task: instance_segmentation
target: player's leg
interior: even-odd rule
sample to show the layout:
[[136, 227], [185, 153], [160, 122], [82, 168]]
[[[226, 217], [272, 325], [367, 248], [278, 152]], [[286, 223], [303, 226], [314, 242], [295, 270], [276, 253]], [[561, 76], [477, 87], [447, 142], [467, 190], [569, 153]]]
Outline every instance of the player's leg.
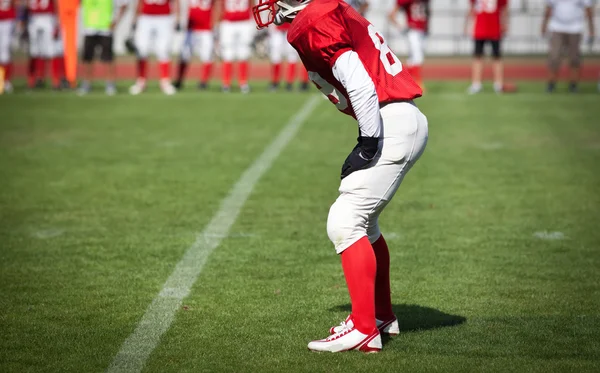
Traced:
[[493, 69], [494, 89], [496, 93], [500, 93], [503, 91], [504, 83], [504, 75], [503, 62], [502, 60], [500, 40], [492, 40], [491, 43], [493, 60]]
[[110, 96], [117, 94], [116, 85], [116, 66], [114, 62], [113, 35], [105, 35], [99, 36], [99, 41], [101, 49], [100, 59], [105, 66], [106, 74], [105, 93]]
[[549, 78], [548, 76], [547, 92], [551, 93], [555, 90], [556, 82], [557, 81], [560, 64], [561, 53], [563, 45], [563, 39], [564, 33], [552, 32], [550, 36], [549, 47], [548, 62]]
[[52, 56], [53, 36], [55, 28], [52, 20], [52, 16], [47, 14], [37, 14], [32, 16], [31, 22], [34, 24], [34, 30], [35, 36], [32, 42], [35, 44], [36, 56], [36, 78], [35, 87], [43, 87], [45, 83], [46, 70], [48, 63]]
[[53, 33], [53, 46], [51, 62], [51, 66], [53, 86], [55, 90], [59, 90], [65, 88], [69, 88], [70, 85], [65, 76], [66, 73], [65, 68], [64, 53], [64, 49], [62, 37], [56, 17], [53, 17], [56, 23]]
[[237, 45], [237, 57], [239, 72], [238, 78], [240, 89], [242, 93], [250, 93], [250, 88], [248, 83], [249, 65], [249, 61], [251, 54], [251, 46], [254, 35], [255, 28], [252, 21], [243, 21], [237, 23], [238, 30], [239, 42]]
[[[379, 307], [379, 317], [390, 318], [391, 301], [389, 294], [389, 266], [384, 260], [387, 254], [387, 246], [381, 236], [377, 220], [380, 213], [393, 197], [406, 174], [423, 153], [428, 138], [427, 119], [412, 103], [392, 103], [381, 109], [385, 136], [381, 146], [381, 152], [370, 167], [354, 172], [342, 180], [340, 187], [340, 195], [332, 207], [328, 219], [328, 236], [335, 246], [336, 252], [342, 256], [342, 262], [352, 303], [351, 323], [346, 323], [343, 329], [328, 339], [311, 342], [309, 349], [324, 351], [339, 351], [361, 344], [361, 339], [378, 333], [374, 327], [384, 327], [382, 322], [376, 322], [376, 303]], [[376, 284], [387, 283], [380, 291], [380, 296], [376, 295]], [[368, 346], [375, 350], [382, 348], [380, 344]], [[380, 267], [377, 263], [377, 257], [383, 258]], [[367, 249], [372, 249], [371, 253], [367, 254]]]
[[219, 37], [219, 46], [221, 50], [222, 68], [222, 75], [221, 80], [222, 90], [225, 92], [229, 92], [231, 87], [232, 71], [232, 62], [235, 56], [235, 29], [234, 22], [224, 21], [220, 22]]
[[3, 70], [3, 90], [9, 93], [13, 91], [13, 87], [11, 83], [12, 65], [11, 53], [10, 46], [10, 40], [13, 27], [14, 23], [13, 20], [0, 20], [0, 66]]
[[78, 90], [78, 95], [84, 95], [90, 92], [91, 88], [91, 84], [93, 77], [93, 62], [98, 35], [85, 35], [84, 38], [84, 46], [83, 44], [81, 71], [82, 81], [79, 89]]
[[171, 83], [170, 77], [171, 59], [171, 45], [175, 26], [173, 16], [157, 16], [154, 21], [155, 23], [156, 37], [155, 41], [156, 49], [156, 56], [159, 63], [160, 87], [162, 92], [167, 95], [172, 95], [177, 92]]
[[424, 34], [421, 30], [409, 29], [407, 36], [409, 44], [409, 58], [407, 62], [407, 68], [409, 72], [419, 86], [423, 87], [422, 76], [422, 66], [424, 59], [424, 49], [423, 44], [424, 38]]
[[570, 74], [569, 91], [572, 93], [576, 93], [578, 90], [578, 84], [580, 79], [581, 73], [581, 64], [582, 60], [580, 48], [581, 38], [582, 35], [580, 33], [576, 34], [569, 34], [566, 36], [567, 42], [567, 49], [569, 61], [570, 70]]
[[280, 84], [281, 69], [282, 57], [282, 45], [284, 41], [283, 38], [285, 34], [279, 30], [275, 28], [269, 28], [269, 57], [271, 65], [271, 81], [270, 90], [274, 91], [278, 89]]
[[193, 31], [189, 30], [186, 33], [179, 55], [179, 59], [176, 76], [173, 82], [173, 86], [178, 90], [182, 88], [185, 78], [186, 73], [193, 54], [193, 50], [196, 42], [194, 33], [197, 33]]
[[283, 41], [283, 46], [287, 61], [286, 88], [290, 92], [293, 88], [293, 84], [295, 80], [296, 76], [297, 65], [298, 57], [297, 53], [293, 47], [287, 42], [287, 37], [284, 32]]
[[27, 25], [27, 31], [29, 38], [29, 50], [28, 73], [27, 82], [28, 88], [34, 88], [35, 86], [37, 76], [38, 60], [40, 54], [39, 45], [39, 34], [37, 31], [37, 26], [35, 20], [36, 16], [32, 15], [29, 19]]
[[137, 78], [135, 84], [129, 88], [129, 92], [134, 95], [142, 93], [146, 89], [147, 71], [147, 60], [152, 40], [152, 22], [149, 16], [142, 15], [138, 18], [134, 36], [134, 40], [137, 51]]
[[474, 39], [474, 52], [472, 64], [472, 81], [468, 91], [469, 94], [474, 94], [479, 93], [482, 89], [482, 82], [483, 64], [482, 59], [484, 50], [484, 46], [487, 40], [478, 39]]
[[199, 49], [197, 53], [201, 61], [201, 73], [199, 81], [199, 88], [203, 90], [207, 89], [209, 80], [212, 72], [213, 56], [214, 44], [214, 40], [212, 31], [199, 31], [198, 34], [199, 43], [198, 44]]

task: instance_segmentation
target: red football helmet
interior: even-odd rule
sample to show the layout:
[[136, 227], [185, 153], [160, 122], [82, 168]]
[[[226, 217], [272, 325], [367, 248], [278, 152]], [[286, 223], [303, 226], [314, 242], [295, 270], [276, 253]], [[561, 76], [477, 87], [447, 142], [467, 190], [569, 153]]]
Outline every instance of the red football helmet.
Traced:
[[255, 21], [259, 30], [273, 23], [279, 25], [283, 24], [286, 20], [290, 20], [294, 18], [298, 12], [305, 8], [311, 0], [260, 0], [258, 4], [252, 8]]

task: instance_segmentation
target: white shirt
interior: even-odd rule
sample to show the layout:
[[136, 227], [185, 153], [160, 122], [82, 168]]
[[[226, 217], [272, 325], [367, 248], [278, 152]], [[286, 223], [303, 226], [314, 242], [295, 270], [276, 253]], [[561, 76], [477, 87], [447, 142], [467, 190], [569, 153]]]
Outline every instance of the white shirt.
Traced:
[[[129, 4], [129, 0], [113, 0], [113, 13], [112, 17], [114, 21], [116, 15], [118, 14], [119, 10], [122, 6], [128, 6]], [[111, 31], [92, 29], [94, 28], [84, 28], [84, 35], [88, 36], [91, 35], [98, 35], [109, 36], [113, 33], [109, 32]]]
[[585, 20], [585, 9], [593, 6], [592, 0], [547, 0], [547, 5], [552, 7], [552, 12], [547, 29], [552, 32], [557, 32], [574, 34], [578, 34], [584, 32]]
[[332, 69], [334, 77], [343, 85], [347, 92], [358, 123], [361, 136], [379, 138], [382, 134], [382, 125], [379, 107], [379, 102], [375, 86], [372, 80], [361, 61], [358, 55], [355, 51], [347, 51], [338, 57]]

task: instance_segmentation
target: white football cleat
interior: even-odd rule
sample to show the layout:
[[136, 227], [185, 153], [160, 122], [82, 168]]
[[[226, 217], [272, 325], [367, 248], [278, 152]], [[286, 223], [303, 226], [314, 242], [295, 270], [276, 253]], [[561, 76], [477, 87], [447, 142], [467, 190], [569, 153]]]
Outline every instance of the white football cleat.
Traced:
[[[376, 325], [381, 334], [395, 335], [399, 335], [399, 325], [398, 321], [396, 317], [392, 319], [387, 321], [376, 319]], [[330, 334], [335, 334], [347, 327], [353, 328], [354, 326], [351, 314], [345, 320], [340, 323], [340, 325], [332, 327], [329, 329]]]
[[135, 84], [129, 88], [129, 93], [132, 95], [137, 95], [141, 93], [145, 90], [146, 86], [146, 84], [145, 79], [139, 78], [138, 78]]
[[250, 93], [250, 88], [248, 84], [242, 84], [240, 87], [240, 91], [242, 94], [246, 94]]
[[367, 353], [378, 353], [382, 348], [382, 343], [380, 334], [378, 329], [374, 329], [372, 333], [368, 334], [364, 334], [352, 327], [346, 326], [344, 329], [337, 333], [331, 335], [325, 339], [312, 341], [308, 345], [309, 350], [317, 352], [339, 352], [353, 350], [358, 350]]
[[482, 86], [481, 84], [474, 83], [468, 88], [467, 93], [470, 95], [472, 95], [480, 93], [482, 90]]
[[12, 93], [14, 89], [12, 83], [9, 81], [5, 81], [4, 84], [4, 92], [7, 93]]
[[160, 82], [160, 87], [162, 92], [166, 95], [174, 95], [177, 91], [175, 87], [172, 84], [169, 79], [162, 79]]

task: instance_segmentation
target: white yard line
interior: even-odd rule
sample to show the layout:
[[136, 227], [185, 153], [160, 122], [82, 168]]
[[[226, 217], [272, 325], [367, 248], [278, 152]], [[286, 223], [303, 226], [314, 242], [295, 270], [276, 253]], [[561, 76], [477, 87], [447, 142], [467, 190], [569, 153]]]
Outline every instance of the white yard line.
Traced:
[[245, 171], [237, 182], [232, 188], [229, 194], [222, 202], [219, 210], [201, 233], [197, 237], [195, 242], [191, 245], [164, 284], [162, 289], [149, 306], [133, 333], [126, 339], [108, 369], [108, 373], [119, 372], [141, 372], [149, 356], [159, 343], [161, 337], [169, 328], [177, 311], [201, 272], [208, 257], [227, 234], [257, 182], [296, 134], [298, 130], [320, 101], [317, 96], [312, 96], [287, 124], [279, 134], [249, 168]]

